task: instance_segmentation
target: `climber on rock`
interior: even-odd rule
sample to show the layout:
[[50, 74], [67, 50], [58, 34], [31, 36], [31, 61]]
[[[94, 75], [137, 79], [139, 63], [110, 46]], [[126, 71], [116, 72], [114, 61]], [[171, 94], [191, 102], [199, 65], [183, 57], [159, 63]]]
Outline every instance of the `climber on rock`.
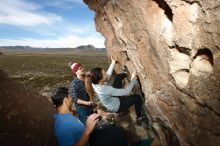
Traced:
[[89, 88], [93, 90], [86, 91], [91, 94], [95, 91], [98, 96], [98, 97], [101, 102], [109, 111], [118, 113], [121, 112], [125, 111], [134, 104], [137, 118], [137, 122], [139, 125], [143, 118], [141, 114], [142, 108], [142, 103], [141, 96], [136, 94], [128, 96], [137, 82], [136, 71], [132, 74], [130, 83], [128, 84], [126, 88], [122, 88], [122, 82], [123, 80], [126, 76], [126, 74], [118, 74], [115, 79], [113, 85], [113, 86], [108, 85], [106, 82], [111, 76], [113, 72], [116, 61], [112, 56], [111, 59], [111, 64], [106, 73], [104, 69], [103, 69], [99, 67], [93, 68], [90, 73], [90, 74], [86, 76], [87, 80], [89, 80], [85, 82], [86, 86], [91, 86], [94, 88]]

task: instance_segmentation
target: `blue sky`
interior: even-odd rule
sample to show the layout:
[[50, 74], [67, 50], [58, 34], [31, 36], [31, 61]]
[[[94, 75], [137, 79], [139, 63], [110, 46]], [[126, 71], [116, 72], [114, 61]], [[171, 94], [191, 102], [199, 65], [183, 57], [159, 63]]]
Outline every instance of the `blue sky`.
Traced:
[[83, 3], [83, 0], [0, 0], [0, 46], [12, 46], [17, 45], [37, 47], [76, 47], [82, 45], [92, 44], [96, 47], [100, 48], [104, 47], [104, 39], [100, 33], [96, 32], [95, 28], [94, 19], [94, 12], [89, 9], [88, 6]]

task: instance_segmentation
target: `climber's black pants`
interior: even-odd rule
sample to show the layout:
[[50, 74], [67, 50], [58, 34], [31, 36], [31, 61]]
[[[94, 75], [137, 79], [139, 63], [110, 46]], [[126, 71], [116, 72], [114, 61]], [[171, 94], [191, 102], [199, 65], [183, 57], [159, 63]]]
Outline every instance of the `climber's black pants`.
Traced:
[[[120, 106], [118, 111], [117, 112], [117, 113], [122, 112], [126, 110], [132, 106], [133, 105], [135, 105], [135, 109], [137, 117], [140, 117], [141, 115], [142, 103], [141, 96], [136, 94], [134, 95], [122, 97], [119, 97], [120, 101]], [[113, 87], [116, 88], [122, 88], [122, 82], [123, 80], [127, 75], [123, 73], [124, 74], [118, 74], [115, 79], [113, 83]]]
[[135, 105], [135, 110], [137, 117], [140, 117], [141, 115], [142, 103], [141, 96], [136, 94], [134, 95], [122, 97], [120, 97], [120, 106], [118, 111], [116, 112], [118, 113], [126, 110], [132, 106], [133, 105]]

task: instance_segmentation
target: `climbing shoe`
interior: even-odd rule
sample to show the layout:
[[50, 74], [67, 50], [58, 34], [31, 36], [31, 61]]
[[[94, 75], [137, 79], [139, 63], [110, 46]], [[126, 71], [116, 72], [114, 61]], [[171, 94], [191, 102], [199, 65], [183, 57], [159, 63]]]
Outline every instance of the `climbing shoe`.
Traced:
[[121, 69], [119, 73], [121, 74], [122, 73], [126, 74], [128, 77], [129, 71], [126, 65], [122, 65]]

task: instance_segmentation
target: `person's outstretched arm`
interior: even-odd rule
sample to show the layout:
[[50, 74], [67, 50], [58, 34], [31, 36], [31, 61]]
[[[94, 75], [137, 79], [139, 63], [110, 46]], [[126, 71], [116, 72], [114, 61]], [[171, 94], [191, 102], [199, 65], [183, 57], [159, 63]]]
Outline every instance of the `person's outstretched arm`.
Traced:
[[108, 69], [106, 73], [108, 77], [108, 80], [110, 78], [113, 72], [114, 68], [115, 65], [117, 60], [112, 57], [114, 56], [111, 56], [111, 64]]
[[77, 104], [90, 106], [91, 105], [94, 103], [91, 101], [86, 101], [79, 98], [78, 98], [76, 102]]
[[75, 144], [72, 146], [86, 146], [87, 143], [89, 138], [90, 133], [92, 132], [94, 128], [96, 123], [98, 120], [97, 118], [100, 116], [97, 114], [93, 114], [89, 116], [86, 122], [86, 127], [79, 141]]
[[105, 89], [105, 93], [112, 96], [125, 96], [129, 94], [132, 90], [134, 86], [137, 82], [136, 72], [133, 72], [131, 77], [131, 81], [126, 88], [122, 88], [120, 89], [109, 86], [106, 86]]

